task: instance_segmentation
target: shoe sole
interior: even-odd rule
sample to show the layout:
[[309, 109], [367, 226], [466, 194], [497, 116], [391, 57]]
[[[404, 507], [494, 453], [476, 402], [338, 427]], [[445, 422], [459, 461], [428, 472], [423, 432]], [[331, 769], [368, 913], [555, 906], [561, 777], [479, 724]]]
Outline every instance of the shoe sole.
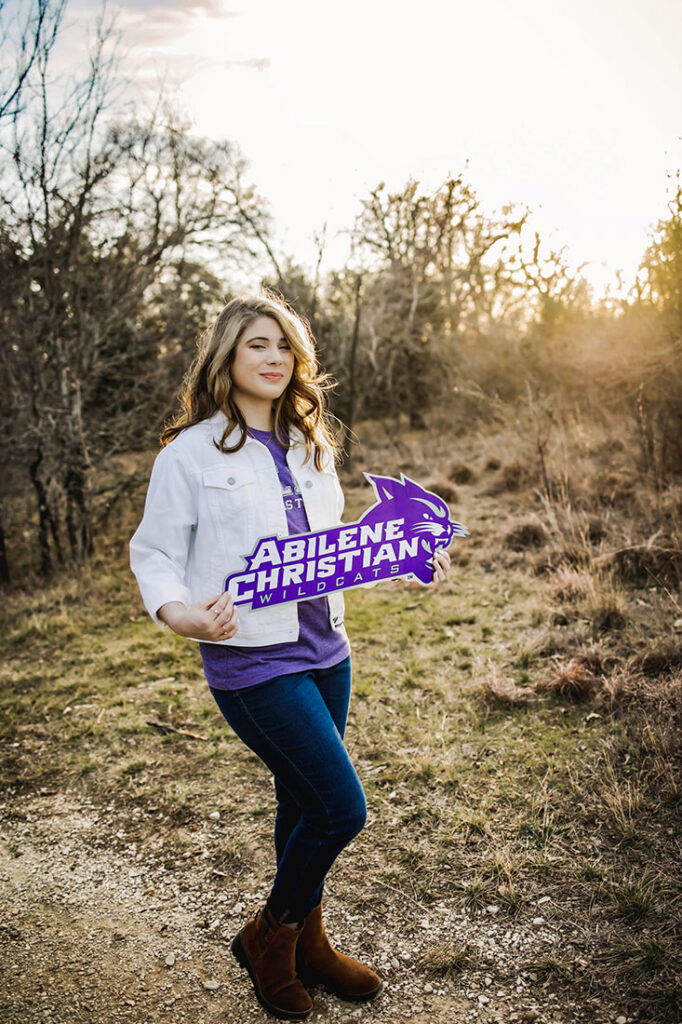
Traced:
[[238, 933], [231, 942], [231, 950], [240, 966], [247, 970], [251, 979], [256, 997], [263, 1008], [268, 1012], [279, 1019], [288, 1020], [302, 1020], [308, 1018], [312, 1013], [313, 1007], [305, 1011], [298, 1012], [285, 1010], [270, 1003], [263, 995], [260, 990], [249, 960]]
[[307, 987], [320, 986], [324, 988], [331, 994], [345, 1001], [360, 1003], [372, 1000], [378, 996], [385, 987], [385, 983], [381, 981], [378, 987], [369, 992], [355, 995], [347, 994], [340, 990], [334, 988], [313, 973], [304, 969], [298, 969], [298, 975], [303, 984]]

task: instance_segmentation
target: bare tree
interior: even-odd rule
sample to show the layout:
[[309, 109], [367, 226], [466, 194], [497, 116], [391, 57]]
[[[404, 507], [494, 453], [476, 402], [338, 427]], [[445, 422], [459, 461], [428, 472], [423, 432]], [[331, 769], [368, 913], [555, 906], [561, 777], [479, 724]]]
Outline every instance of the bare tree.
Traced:
[[8, 5], [4, 0], [0, 0], [0, 50], [11, 55], [6, 66], [0, 73], [0, 120], [6, 117], [13, 117], [18, 111], [23, 91], [34, 65], [40, 60], [45, 60], [53, 48], [62, 22], [66, 0], [32, 0], [17, 12], [13, 5]]
[[409, 181], [401, 192], [388, 194], [383, 184], [370, 193], [354, 226], [353, 239], [357, 252], [365, 259], [364, 312], [364, 355], [379, 371], [378, 392], [389, 405], [407, 410], [413, 427], [423, 425], [424, 412], [451, 383], [455, 360], [455, 343], [461, 329], [477, 315], [481, 297], [491, 285], [495, 248], [522, 228], [525, 215], [514, 216], [510, 208], [497, 218], [484, 217], [474, 191], [460, 177], [449, 179], [431, 195], [422, 193], [416, 181]]
[[585, 262], [574, 270], [570, 267], [565, 246], [558, 249], [543, 246], [539, 232], [534, 232], [533, 242], [530, 246], [519, 245], [516, 257], [510, 261], [510, 266], [518, 284], [525, 290], [534, 313], [537, 326], [545, 335], [554, 329], [562, 318], [587, 305], [589, 298], [588, 286], [582, 276]]
[[28, 474], [36, 497], [41, 570], [47, 571], [62, 558], [80, 564], [92, 553], [93, 457], [120, 449], [120, 427], [153, 387], [145, 372], [159, 364], [151, 332], [142, 332], [145, 304], [160, 281], [185, 280], [185, 265], [219, 251], [221, 268], [260, 256], [270, 221], [256, 190], [244, 183], [244, 163], [234, 145], [194, 138], [187, 127], [159, 114], [147, 124], [112, 118], [114, 110], [108, 105], [117, 88], [116, 32], [112, 22], [101, 17], [95, 25], [95, 43], [84, 72], [64, 81], [52, 72], [52, 48], [39, 51], [24, 82], [25, 102], [15, 105], [0, 136], [2, 239], [3, 342], [0, 357], [1, 380], [12, 396], [4, 423], [13, 438], [12, 465]]

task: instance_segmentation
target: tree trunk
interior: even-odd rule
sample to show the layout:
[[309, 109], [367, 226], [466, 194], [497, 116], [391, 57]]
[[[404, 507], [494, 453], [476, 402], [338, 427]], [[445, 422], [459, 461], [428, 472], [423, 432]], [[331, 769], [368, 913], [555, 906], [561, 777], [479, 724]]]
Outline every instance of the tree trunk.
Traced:
[[[349, 355], [348, 396], [347, 429], [347, 435], [351, 435], [355, 419], [357, 401], [356, 366], [361, 314], [361, 293], [362, 275], [358, 273], [355, 283], [355, 309], [353, 330]], [[350, 465], [352, 458], [352, 450], [349, 446], [347, 464]]]
[[348, 411], [348, 426], [351, 430], [354, 424], [357, 405], [356, 367], [361, 315], [361, 292], [362, 276], [357, 274], [355, 285], [355, 301], [354, 322], [349, 357], [349, 388]]
[[65, 412], [64, 421], [64, 470], [62, 478], [66, 501], [66, 526], [71, 556], [76, 565], [83, 565], [93, 552], [92, 527], [92, 506], [90, 490], [90, 460], [86, 445], [82, 415], [80, 379], [73, 379], [70, 369], [63, 359], [60, 377], [60, 388]]
[[84, 564], [93, 552], [91, 503], [89, 490], [89, 468], [86, 453], [82, 450], [70, 453], [72, 461], [64, 476], [64, 487], [66, 495], [66, 523], [72, 557], [78, 566]]
[[0, 583], [10, 583], [10, 576], [3, 523], [0, 517]]
[[42, 450], [38, 448], [34, 460], [30, 463], [29, 470], [31, 480], [35, 489], [38, 505], [38, 538], [41, 564], [40, 571], [43, 576], [49, 575], [53, 567], [49, 536], [50, 519], [51, 518], [45, 486], [39, 475], [39, 468], [43, 458]]

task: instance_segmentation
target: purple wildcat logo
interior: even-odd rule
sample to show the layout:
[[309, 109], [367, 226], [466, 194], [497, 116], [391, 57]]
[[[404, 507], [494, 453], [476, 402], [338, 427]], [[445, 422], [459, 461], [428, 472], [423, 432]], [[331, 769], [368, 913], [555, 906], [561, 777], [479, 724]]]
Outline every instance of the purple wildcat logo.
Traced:
[[235, 604], [251, 603], [253, 608], [309, 599], [370, 582], [407, 576], [428, 585], [433, 577], [433, 567], [429, 564], [437, 547], [448, 547], [453, 537], [469, 535], [466, 527], [450, 519], [448, 507], [442, 499], [403, 475], [400, 480], [365, 474], [374, 489], [377, 500], [356, 522], [325, 530], [280, 538], [273, 536], [260, 539], [252, 554], [245, 557], [246, 569], [227, 578], [225, 587], [233, 596]]

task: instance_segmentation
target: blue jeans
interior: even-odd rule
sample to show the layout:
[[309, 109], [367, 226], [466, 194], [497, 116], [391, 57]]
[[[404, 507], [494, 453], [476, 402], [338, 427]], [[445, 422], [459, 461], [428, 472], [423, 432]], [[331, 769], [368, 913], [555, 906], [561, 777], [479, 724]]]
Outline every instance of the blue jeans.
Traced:
[[277, 804], [275, 823], [276, 876], [267, 906], [278, 919], [299, 923], [321, 899], [325, 876], [341, 850], [361, 831], [367, 817], [364, 790], [343, 743], [351, 686], [351, 662], [349, 658], [330, 668], [282, 675], [263, 683], [233, 691], [210, 688], [223, 716], [243, 742], [261, 758], [273, 774]]

